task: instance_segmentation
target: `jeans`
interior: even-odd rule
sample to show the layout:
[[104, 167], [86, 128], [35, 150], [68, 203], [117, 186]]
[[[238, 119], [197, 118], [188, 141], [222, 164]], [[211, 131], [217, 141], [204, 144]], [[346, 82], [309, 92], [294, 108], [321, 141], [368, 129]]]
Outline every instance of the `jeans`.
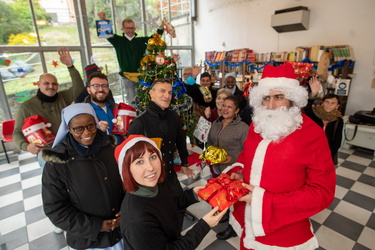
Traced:
[[136, 83], [123, 76], [121, 76], [121, 82], [123, 87], [125, 91], [126, 96], [125, 103], [129, 105], [135, 107], [135, 104], [131, 103], [133, 102], [136, 95]]
[[[88, 248], [84, 250], [123, 250], [124, 248], [123, 243], [123, 239], [120, 240], [120, 241], [113, 246], [112, 247], [100, 248]], [[77, 250], [73, 248], [69, 246], [69, 250]]]
[[37, 160], [39, 164], [42, 169], [43, 170], [46, 163], [42, 158], [41, 155], [42, 151], [39, 151], [37, 154]]

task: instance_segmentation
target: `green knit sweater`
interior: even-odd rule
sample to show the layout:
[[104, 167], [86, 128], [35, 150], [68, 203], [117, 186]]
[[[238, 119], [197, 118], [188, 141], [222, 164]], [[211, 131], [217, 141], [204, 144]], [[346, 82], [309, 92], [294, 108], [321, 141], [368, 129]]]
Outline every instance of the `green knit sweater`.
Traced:
[[[13, 138], [16, 146], [20, 149], [25, 151], [29, 143], [26, 141], [25, 137], [22, 132], [22, 127], [24, 123], [24, 119], [31, 116], [40, 115], [47, 120], [46, 121], [52, 125], [50, 129], [55, 136], [61, 123], [61, 110], [71, 104], [74, 100], [81, 92], [84, 88], [84, 84], [80, 74], [76, 68], [72, 66], [69, 71], [72, 81], [72, 86], [68, 90], [58, 91], [58, 98], [53, 102], [42, 102], [39, 98], [35, 96], [21, 104], [16, 116], [15, 128], [13, 134]], [[47, 147], [52, 145], [46, 145]]]
[[[144, 55], [146, 49], [148, 40], [153, 36], [147, 37], [135, 37], [131, 40], [129, 40], [124, 36], [120, 36], [115, 34], [113, 37], [107, 39], [113, 46], [115, 48], [120, 69], [120, 75], [123, 76], [123, 72], [138, 72], [138, 68], [140, 67], [140, 62]], [[158, 28], [157, 33], [163, 35], [163, 30]]]

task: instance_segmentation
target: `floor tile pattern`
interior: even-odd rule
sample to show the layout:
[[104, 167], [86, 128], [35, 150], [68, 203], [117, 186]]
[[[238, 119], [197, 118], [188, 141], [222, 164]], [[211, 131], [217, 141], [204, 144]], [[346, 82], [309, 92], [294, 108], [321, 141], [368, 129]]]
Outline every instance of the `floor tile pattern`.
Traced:
[[[375, 160], [373, 151], [359, 148], [352, 149], [340, 149], [339, 156], [339, 163], [337, 167], [337, 182], [335, 199], [329, 207], [311, 218], [312, 224], [320, 245], [320, 250], [348, 250], [352, 249], [356, 250], [375, 249]], [[53, 233], [54, 227], [43, 212], [41, 194], [41, 170], [37, 162], [36, 157], [28, 153], [22, 153], [10, 156], [11, 164], [7, 163], [5, 157], [0, 156], [0, 241], [6, 242], [0, 246], [0, 250], [27, 250], [46, 249], [51, 250], [68, 249], [64, 234], [58, 235]], [[239, 238], [235, 237], [225, 241], [216, 239], [216, 233], [226, 228], [227, 223], [221, 223], [208, 234], [197, 249], [218, 250], [235, 250], [239, 244]], [[189, 230], [197, 220], [210, 210], [210, 206], [204, 202], [200, 202], [189, 207], [187, 212], [194, 217], [193, 222], [189, 216], [185, 218], [183, 234]], [[204, 185], [209, 177], [209, 171], [205, 168], [203, 172], [196, 176], [196, 179], [187, 179], [179, 173], [179, 179], [184, 189], [200, 185]]]

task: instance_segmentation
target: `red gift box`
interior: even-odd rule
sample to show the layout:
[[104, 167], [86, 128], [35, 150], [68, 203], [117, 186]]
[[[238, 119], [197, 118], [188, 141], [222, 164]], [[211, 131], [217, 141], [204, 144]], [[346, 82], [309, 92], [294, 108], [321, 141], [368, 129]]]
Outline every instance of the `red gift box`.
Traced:
[[218, 206], [220, 211], [224, 210], [225, 208], [229, 207], [234, 204], [237, 200], [248, 193], [249, 191], [247, 188], [243, 187], [241, 181], [237, 181], [230, 179], [230, 176], [224, 173], [216, 178], [208, 179], [206, 187], [198, 191], [198, 196], [200, 197], [214, 207]]
[[133, 107], [123, 103], [119, 103], [119, 105], [114, 109], [113, 113], [114, 117], [113, 121], [114, 125], [112, 129], [112, 134], [127, 135], [129, 126], [131, 121], [136, 118], [136, 111]]
[[29, 143], [37, 143], [46, 144], [50, 143], [54, 141], [55, 137], [49, 129], [49, 127], [52, 125], [46, 121], [43, 117], [39, 115], [35, 115], [24, 119], [24, 124], [22, 127], [22, 132], [26, 139]]

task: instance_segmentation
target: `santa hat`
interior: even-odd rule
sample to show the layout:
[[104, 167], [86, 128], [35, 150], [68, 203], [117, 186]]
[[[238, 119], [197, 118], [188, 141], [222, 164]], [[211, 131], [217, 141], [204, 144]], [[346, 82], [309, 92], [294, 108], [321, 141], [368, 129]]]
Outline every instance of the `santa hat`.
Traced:
[[258, 86], [263, 87], [267, 87], [268, 89], [277, 88], [293, 88], [293, 89], [299, 86], [299, 82], [296, 78], [296, 74], [294, 73], [294, 69], [292, 65], [290, 64], [287, 64], [277, 67], [269, 65], [266, 65], [263, 71], [262, 77], [258, 84]]
[[265, 65], [261, 79], [258, 83], [250, 92], [250, 105], [256, 107], [262, 105], [262, 101], [264, 96], [268, 95], [271, 90], [278, 90], [282, 91], [285, 97], [289, 100], [293, 101], [295, 106], [302, 107], [307, 104], [307, 97], [308, 97], [306, 89], [302, 87], [296, 77], [293, 66], [290, 64], [285, 64], [277, 67], [269, 65]]
[[114, 154], [115, 158], [118, 163], [119, 171], [120, 175], [123, 180], [122, 171], [123, 161], [125, 157], [127, 151], [137, 143], [137, 142], [144, 141], [149, 143], [158, 150], [160, 156], [162, 155], [158, 147], [154, 141], [153, 140], [142, 135], [130, 135], [128, 138], [115, 148], [115, 150]]

